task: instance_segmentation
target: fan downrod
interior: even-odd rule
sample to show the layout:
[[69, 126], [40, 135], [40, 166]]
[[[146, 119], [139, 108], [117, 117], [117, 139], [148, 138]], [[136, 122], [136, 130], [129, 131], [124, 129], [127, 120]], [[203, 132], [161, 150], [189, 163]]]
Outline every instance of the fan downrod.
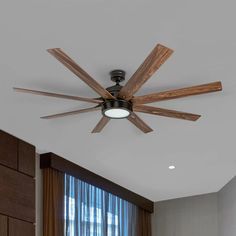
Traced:
[[117, 84], [118, 86], [119, 84], [119, 83], [125, 80], [125, 71], [119, 69], [115, 69], [117, 70], [114, 70], [110, 72], [111, 80]]

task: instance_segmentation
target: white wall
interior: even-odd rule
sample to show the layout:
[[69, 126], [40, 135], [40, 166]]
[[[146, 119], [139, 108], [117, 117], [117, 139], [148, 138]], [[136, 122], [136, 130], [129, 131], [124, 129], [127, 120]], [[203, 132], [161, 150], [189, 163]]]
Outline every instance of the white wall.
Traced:
[[225, 236], [236, 236], [236, 176], [232, 180], [217, 193], [202, 195], [159, 202], [155, 203], [155, 206], [153, 218], [153, 236]]
[[153, 218], [153, 236], [218, 236], [217, 200], [217, 193], [212, 193], [214, 194], [209, 194], [197, 196], [165, 201], [155, 203], [154, 213]]
[[219, 222], [219, 236], [235, 236], [236, 234], [236, 177], [235, 177], [219, 192], [218, 199], [218, 208], [219, 218], [218, 216]]

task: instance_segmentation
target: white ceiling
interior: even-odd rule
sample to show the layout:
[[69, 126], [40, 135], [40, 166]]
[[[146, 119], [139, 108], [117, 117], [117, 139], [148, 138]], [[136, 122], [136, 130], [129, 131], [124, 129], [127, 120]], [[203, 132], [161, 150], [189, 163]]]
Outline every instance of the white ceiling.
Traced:
[[[23, 0], [19, 1], [0, 1], [0, 76], [1, 80], [0, 93], [0, 128], [36, 145], [38, 152], [50, 151], [62, 156], [144, 196], [155, 201], [217, 191], [236, 174], [235, 140], [236, 128], [236, 108], [235, 104], [236, 94], [235, 64], [236, 60], [235, 1], [200, 0], [196, 1], [188, 0], [173, 1], [169, 0], [129, 0], [95, 0], [68, 0], [46, 1]], [[93, 91], [45, 51], [48, 48], [61, 47], [86, 70], [103, 85], [107, 87], [112, 85], [107, 72], [118, 67], [127, 71], [127, 79], [134, 72], [156, 43], [161, 43], [175, 50], [173, 55], [137, 94], [142, 94], [169, 89], [206, 83], [221, 80], [223, 84], [223, 92], [163, 102], [154, 104], [161, 107], [200, 114], [202, 118], [196, 122], [192, 122], [140, 114], [140, 115], [155, 131], [149, 134], [143, 134], [126, 120], [111, 121], [100, 135], [90, 133], [102, 115], [98, 112], [47, 121], [39, 119], [39, 116], [91, 106], [90, 104], [24, 94], [14, 93], [11, 87], [16, 86], [82, 96], [97, 96]], [[171, 163], [177, 166], [173, 172], [167, 169]]]

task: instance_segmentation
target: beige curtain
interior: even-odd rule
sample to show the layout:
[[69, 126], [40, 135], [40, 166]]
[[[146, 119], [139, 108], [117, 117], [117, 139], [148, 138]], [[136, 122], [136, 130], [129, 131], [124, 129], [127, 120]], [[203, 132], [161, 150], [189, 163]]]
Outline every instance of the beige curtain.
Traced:
[[45, 168], [47, 169], [43, 169], [43, 236], [64, 236], [64, 175], [63, 173], [50, 168]]
[[151, 213], [148, 212], [140, 208], [139, 208], [138, 212], [137, 229], [137, 236], [150, 236], [152, 235], [151, 218]]

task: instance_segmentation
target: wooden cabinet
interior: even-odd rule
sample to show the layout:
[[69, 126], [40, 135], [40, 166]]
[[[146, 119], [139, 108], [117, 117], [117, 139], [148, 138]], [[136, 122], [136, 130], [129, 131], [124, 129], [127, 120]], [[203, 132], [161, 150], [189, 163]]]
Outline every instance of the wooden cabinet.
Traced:
[[9, 235], [7, 236], [34, 236], [35, 234], [35, 226], [31, 223], [25, 222], [23, 221], [10, 218], [9, 219]]

